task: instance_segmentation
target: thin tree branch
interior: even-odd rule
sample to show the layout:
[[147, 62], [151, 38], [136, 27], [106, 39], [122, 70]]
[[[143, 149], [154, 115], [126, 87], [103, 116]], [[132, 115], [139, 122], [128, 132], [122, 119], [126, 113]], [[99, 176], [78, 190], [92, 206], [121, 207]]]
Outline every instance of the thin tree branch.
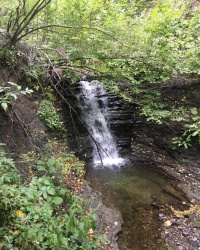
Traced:
[[[10, 42], [9, 40], [10, 45], [12, 45], [19, 41], [18, 37], [29, 24], [39, 12], [47, 6], [51, 1], [52, 0], [38, 0], [32, 8], [24, 18], [18, 26], [14, 33], [11, 37]], [[20, 18], [19, 14], [17, 12], [17, 16], [16, 19], [19, 20]]]
[[93, 15], [97, 13], [99, 13], [97, 12], [103, 8], [103, 7], [108, 6], [109, 6], [109, 3], [106, 3], [104, 4], [95, 10], [91, 12], [90, 13], [88, 16], [83, 19], [79, 25], [80, 26], [81, 25], [89, 18]]
[[[51, 0], [46, 0], [48, 1], [42, 0], [42, 2], [40, 3], [41, 0], [38, 0], [32, 8], [21, 22], [18, 26], [18, 27], [15, 32], [15, 34], [18, 34], [18, 30], [21, 28], [22, 24], [24, 28], [24, 24], [25, 22], [28, 23], [26, 22], [30, 23], [30, 19], [31, 21], [35, 15], [36, 14], [41, 10], [40, 7], [44, 7], [42, 9], [45, 7], [46, 7], [47, 4], [50, 3]], [[44, 6], [41, 5], [44, 3]], [[26, 24], [25, 28], [27, 26]]]
[[91, 27], [77, 26], [70, 26], [64, 25], [52, 24], [48, 24], [50, 25], [46, 25], [31, 29], [29, 31], [22, 35], [17, 38], [16, 41], [17, 42], [23, 38], [31, 33], [32, 33], [38, 30], [51, 28], [52, 27], [57, 28], [74, 29], [81, 29], [94, 30], [99, 32], [107, 36], [108, 36], [117, 41], [117, 39], [112, 35], [100, 29]]

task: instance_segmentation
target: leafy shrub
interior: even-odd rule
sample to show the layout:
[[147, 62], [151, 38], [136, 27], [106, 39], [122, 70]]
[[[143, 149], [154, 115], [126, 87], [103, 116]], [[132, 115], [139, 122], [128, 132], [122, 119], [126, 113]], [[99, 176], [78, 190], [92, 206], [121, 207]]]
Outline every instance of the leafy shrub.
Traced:
[[185, 120], [186, 122], [185, 126], [184, 127], [184, 131], [180, 137], [177, 137], [173, 138], [173, 144], [175, 144], [175, 147], [182, 147], [182, 146], [186, 148], [190, 147], [194, 142], [198, 144], [200, 144], [200, 116], [198, 115], [198, 111], [196, 107], [192, 107], [191, 109], [190, 107], [190, 114], [189, 119]]
[[183, 146], [183, 147], [187, 148], [191, 146], [192, 146], [192, 142], [194, 142], [194, 141], [199, 144], [200, 144], [200, 121], [198, 121], [192, 124], [188, 124], [185, 126], [185, 130], [183, 134], [179, 137], [177, 137], [173, 138], [173, 144], [174, 144], [179, 147]]
[[21, 86], [11, 82], [9, 82], [7, 83], [15, 88], [13, 91], [10, 86], [9, 88], [8, 86], [6, 87], [0, 86], [0, 104], [2, 108], [3, 108], [5, 112], [10, 104], [11, 104], [12, 100], [12, 99], [16, 100], [18, 95], [22, 94], [24, 95], [32, 93], [33, 91], [27, 88], [24, 90], [21, 89]]
[[60, 118], [55, 109], [52, 102], [48, 100], [43, 100], [40, 105], [39, 117], [44, 121], [47, 126], [51, 129], [62, 131], [66, 131], [65, 130], [63, 123]]
[[[81, 249], [89, 250], [98, 248], [99, 241], [104, 239], [95, 235], [95, 214], [89, 213], [83, 201], [64, 187], [64, 177], [67, 170], [74, 160], [77, 166], [78, 161], [73, 155], [63, 158], [55, 159], [53, 157], [47, 160], [40, 160], [36, 166], [34, 167], [35, 171], [30, 178], [23, 183], [20, 180], [20, 175], [14, 164], [13, 160], [6, 157], [4, 152], [0, 147], [0, 214], [1, 218], [0, 227], [0, 240], [1, 238], [0, 248], [7, 249], [23, 250], [32, 249], [53, 249], [57, 250], [68, 249], [72, 250]], [[83, 164], [79, 163], [77, 172], [83, 172]], [[59, 177], [59, 182], [55, 176], [62, 171], [62, 173]]]

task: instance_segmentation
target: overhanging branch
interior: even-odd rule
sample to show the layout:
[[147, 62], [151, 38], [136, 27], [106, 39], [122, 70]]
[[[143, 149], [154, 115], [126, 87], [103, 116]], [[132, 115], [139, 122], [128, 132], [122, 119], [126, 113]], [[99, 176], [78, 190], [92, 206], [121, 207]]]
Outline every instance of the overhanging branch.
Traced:
[[22, 35], [17, 38], [16, 41], [17, 42], [26, 36], [36, 31], [44, 29], [53, 28], [57, 28], [74, 29], [84, 29], [97, 31], [107, 36], [108, 36], [117, 41], [117, 39], [112, 35], [100, 29], [91, 27], [79, 26], [70, 26], [64, 25], [52, 24], [48, 24], [50, 25], [46, 25], [31, 29], [29, 31]]

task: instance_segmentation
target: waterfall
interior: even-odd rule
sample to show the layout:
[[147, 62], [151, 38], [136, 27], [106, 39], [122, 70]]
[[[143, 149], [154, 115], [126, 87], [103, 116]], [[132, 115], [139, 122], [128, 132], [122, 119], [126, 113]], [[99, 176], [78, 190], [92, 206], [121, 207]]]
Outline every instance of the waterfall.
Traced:
[[89, 131], [99, 146], [97, 147], [96, 143], [93, 142], [93, 157], [94, 165], [97, 166], [101, 165], [108, 166], [119, 166], [123, 163], [123, 159], [119, 157], [115, 140], [109, 128], [108, 100], [106, 95], [107, 93], [103, 86], [99, 81], [94, 80], [90, 82], [86, 81], [80, 82], [82, 92], [79, 94], [77, 96], [82, 113], [82, 118], [86, 124]]

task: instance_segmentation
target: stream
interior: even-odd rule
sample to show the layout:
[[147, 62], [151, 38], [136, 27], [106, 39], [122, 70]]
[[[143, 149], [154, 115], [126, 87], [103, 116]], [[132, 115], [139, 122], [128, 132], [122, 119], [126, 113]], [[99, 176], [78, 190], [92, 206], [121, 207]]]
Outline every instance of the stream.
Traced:
[[87, 178], [93, 188], [103, 194], [103, 201], [106, 206], [115, 206], [120, 212], [124, 221], [122, 231], [118, 241], [119, 249], [142, 250], [142, 249], [161, 250], [167, 249], [161, 237], [159, 216], [162, 216], [161, 210], [165, 208], [166, 205], [173, 205], [180, 204], [180, 201], [165, 190], [170, 184], [163, 178], [156, 173], [145, 168], [139, 163], [135, 162], [123, 166], [119, 169], [103, 168], [98, 168], [90, 167], [88, 171]]
[[116, 140], [111, 131], [109, 125], [109, 114], [108, 101], [106, 96], [106, 92], [101, 83], [97, 81], [81, 81], [81, 92], [76, 96], [82, 113], [82, 118], [92, 136], [93, 151], [92, 153], [93, 159], [87, 172], [87, 179], [92, 187], [96, 190], [100, 191], [103, 195], [104, 203], [108, 206], [115, 206], [121, 213], [124, 221], [121, 235], [119, 237], [118, 244], [120, 250], [125, 249], [136, 250], [149, 249], [153, 250], [166, 249], [164, 243], [161, 239], [160, 224], [159, 218], [160, 208], [168, 204], [177, 204], [181, 202], [167, 191], [169, 183], [155, 172], [149, 170], [137, 161], [134, 162], [119, 156]]

